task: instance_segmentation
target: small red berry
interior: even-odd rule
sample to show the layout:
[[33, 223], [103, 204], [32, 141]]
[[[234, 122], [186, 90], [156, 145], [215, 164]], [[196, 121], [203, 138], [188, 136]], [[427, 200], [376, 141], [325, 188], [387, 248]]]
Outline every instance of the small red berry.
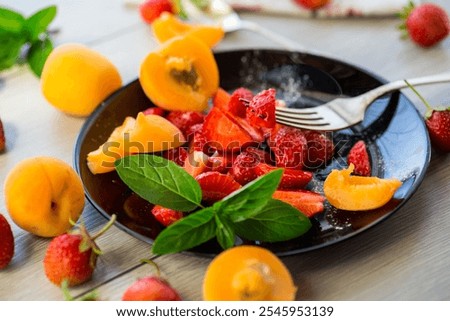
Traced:
[[14, 237], [10, 225], [4, 216], [0, 213], [0, 269], [4, 268], [9, 264], [12, 259], [14, 255]]
[[307, 9], [318, 9], [326, 5], [331, 1], [329, 0], [295, 0], [296, 3]]
[[287, 168], [302, 169], [304, 166], [304, 162], [307, 156], [307, 141], [303, 132], [299, 129], [286, 126], [282, 126], [268, 139], [269, 145], [275, 156], [276, 166]]
[[202, 113], [190, 111], [189, 112], [181, 111], [170, 111], [166, 118], [182, 131], [185, 136], [188, 136], [190, 128], [194, 125], [203, 123], [204, 119], [204, 115]]
[[145, 0], [139, 7], [140, 14], [142, 18], [146, 23], [150, 24], [156, 19], [164, 12], [174, 13], [174, 8], [172, 2], [169, 0]]

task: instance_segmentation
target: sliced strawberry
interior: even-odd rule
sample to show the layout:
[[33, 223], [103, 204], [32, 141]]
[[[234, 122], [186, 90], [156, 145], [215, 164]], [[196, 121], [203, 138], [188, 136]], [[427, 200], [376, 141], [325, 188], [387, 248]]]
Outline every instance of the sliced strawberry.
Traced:
[[229, 173], [239, 184], [244, 185], [257, 178], [258, 176], [255, 171], [256, 166], [261, 163], [261, 159], [257, 154], [248, 152], [249, 151], [244, 151], [236, 157], [234, 161], [231, 169]]
[[222, 199], [238, 189], [242, 186], [234, 180], [231, 176], [217, 172], [213, 171], [200, 174], [196, 178], [202, 190], [202, 200], [208, 203], [213, 203]]
[[352, 147], [347, 157], [347, 163], [349, 166], [352, 162], [355, 166], [353, 174], [361, 176], [371, 176], [371, 167], [369, 157], [367, 150], [366, 145], [364, 141], [360, 140]]
[[213, 106], [216, 107], [220, 108], [224, 110], [228, 110], [228, 105], [231, 97], [229, 93], [223, 89], [221, 88], [219, 88], [213, 98]]
[[182, 218], [184, 216], [182, 212], [167, 208], [163, 207], [159, 205], [155, 205], [152, 210], [152, 213], [154, 216], [162, 225], [167, 226], [177, 221]]
[[276, 93], [275, 89], [271, 88], [259, 93], [252, 98], [249, 105], [246, 109], [246, 117], [250, 125], [257, 128], [274, 128], [276, 123], [275, 116], [276, 97]]
[[[278, 187], [280, 189], [297, 189], [304, 188], [311, 180], [313, 176], [311, 172], [300, 170], [286, 168], [283, 173], [282, 178]], [[259, 176], [266, 174], [279, 168], [263, 163], [259, 163], [255, 169], [255, 173]]]
[[187, 136], [188, 132], [189, 129], [194, 125], [203, 123], [204, 119], [204, 115], [202, 113], [190, 111], [189, 112], [183, 111], [171, 111], [167, 116], [166, 118], [182, 131], [185, 136]]
[[192, 151], [202, 151], [206, 153], [208, 148], [207, 145], [207, 140], [204, 134], [203, 133], [203, 124], [196, 124], [192, 126], [187, 130], [187, 139], [189, 142], [189, 150]]
[[283, 201], [293, 206], [307, 216], [310, 217], [322, 212], [324, 209], [324, 205], [325, 197], [317, 193], [310, 191], [304, 190], [286, 191], [282, 191], [278, 190], [273, 194], [273, 198]]
[[306, 158], [307, 148], [307, 141], [303, 132], [299, 129], [286, 126], [277, 126], [278, 130], [272, 133], [272, 136], [268, 140], [269, 145], [275, 156], [276, 164], [279, 167], [298, 169], [302, 169], [304, 165], [304, 159]]
[[245, 118], [246, 116], [246, 112], [248, 104], [252, 99], [253, 97], [253, 93], [248, 89], [242, 87], [237, 89], [232, 93], [228, 105], [228, 111], [234, 115], [238, 117]]
[[233, 154], [228, 155], [226, 154], [221, 155], [223, 156], [217, 155], [210, 156], [207, 163], [208, 170], [215, 171], [221, 173], [226, 173], [230, 170], [233, 160], [232, 158]]
[[166, 112], [167, 111], [159, 107], [150, 107], [143, 111], [143, 114], [146, 115], [157, 115], [165, 118]]
[[156, 19], [164, 12], [174, 13], [175, 9], [174, 5], [171, 0], [146, 0], [140, 4], [139, 9], [140, 14], [142, 18], [146, 23], [150, 24]]
[[187, 149], [183, 147], [180, 147], [168, 150], [167, 150], [162, 153], [162, 156], [167, 159], [173, 161], [179, 165], [179, 166], [183, 166], [186, 158], [187, 158], [188, 154]]
[[323, 133], [316, 131], [309, 130], [303, 131], [307, 142], [307, 153], [306, 157], [304, 161], [305, 165], [309, 168], [317, 168], [322, 166], [326, 164], [332, 158], [334, 151], [334, 146], [333, 141], [329, 138]]
[[206, 117], [203, 127], [203, 132], [207, 140], [209, 146], [214, 149], [221, 151], [225, 150], [230, 151], [239, 151], [243, 146], [255, 143], [252, 136], [240, 126], [230, 114], [214, 106]]

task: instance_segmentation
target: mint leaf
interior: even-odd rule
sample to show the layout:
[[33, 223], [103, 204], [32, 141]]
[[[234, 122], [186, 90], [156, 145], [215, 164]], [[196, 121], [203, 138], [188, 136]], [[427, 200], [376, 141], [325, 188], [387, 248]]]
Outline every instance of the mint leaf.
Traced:
[[220, 245], [223, 249], [227, 249], [232, 247], [234, 245], [235, 241], [235, 234], [232, 228], [229, 226], [227, 222], [221, 220], [219, 215], [215, 215], [215, 220], [217, 228], [216, 229], [216, 237]]
[[40, 77], [45, 63], [49, 55], [53, 49], [53, 45], [50, 39], [48, 38], [43, 40], [39, 40], [32, 45], [29, 50], [27, 56], [27, 60], [30, 67], [33, 72], [34, 72], [36, 76]]
[[139, 154], [125, 157], [116, 161], [116, 169], [123, 182], [132, 190], [141, 197], [151, 203], [159, 205], [179, 211], [191, 211], [200, 206], [201, 206], [202, 192], [198, 182], [183, 169], [173, 162], [161, 157], [153, 155]]
[[299, 236], [307, 232], [311, 226], [310, 220], [298, 210], [290, 205], [279, 200], [271, 199], [266, 205], [258, 214], [243, 221], [231, 224], [237, 235], [250, 240], [257, 240], [267, 242], [276, 242], [289, 240]]
[[[20, 13], [10, 10], [6, 8], [0, 8], [0, 30], [17, 34], [21, 33], [25, 23], [25, 19]], [[4, 45], [2, 42], [2, 46]]]
[[281, 179], [283, 172], [281, 168], [268, 173], [249, 183], [240, 189], [229, 195], [221, 201], [214, 204], [216, 211], [222, 212], [226, 219], [232, 222], [239, 222], [249, 218], [257, 214], [260, 210], [264, 208], [268, 201], [272, 199], [273, 194], [277, 188]]
[[155, 254], [164, 254], [180, 252], [194, 247], [204, 243], [213, 238], [216, 234], [216, 226], [213, 208], [210, 207], [196, 212], [170, 225], [160, 233], [153, 243], [152, 252]]
[[46, 32], [47, 28], [56, 16], [57, 10], [56, 6], [53, 5], [46, 8], [42, 9], [35, 13], [27, 19], [25, 24], [28, 37], [29, 41], [33, 43], [39, 39], [40, 35]]
[[0, 30], [0, 44], [1, 42], [0, 51], [0, 71], [10, 68], [16, 64], [20, 56], [22, 46], [25, 44], [26, 40], [24, 36], [20, 34], [16, 34], [6, 31]]

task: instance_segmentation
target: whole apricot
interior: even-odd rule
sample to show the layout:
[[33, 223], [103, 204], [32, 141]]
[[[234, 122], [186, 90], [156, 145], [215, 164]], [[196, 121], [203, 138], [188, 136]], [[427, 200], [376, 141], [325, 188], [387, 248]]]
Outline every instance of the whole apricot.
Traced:
[[280, 301], [278, 300], [286, 301], [295, 299], [296, 290], [290, 273], [286, 267], [280, 259], [267, 249], [256, 246], [242, 245], [227, 250], [218, 255], [209, 265], [206, 272], [203, 283], [203, 300], [219, 301], [217, 300], [236, 301]]
[[48, 102], [58, 109], [66, 113], [76, 116], [87, 116], [107, 97], [116, 90], [122, 86], [122, 79], [117, 69], [106, 57], [95, 51], [81, 44], [64, 44], [54, 49], [46, 60], [41, 77], [41, 89]]
[[41, 156], [22, 160], [9, 173], [4, 183], [5, 204], [12, 220], [21, 228], [33, 234], [44, 237], [53, 237], [64, 233], [72, 227], [71, 221], [76, 222], [81, 214], [85, 203], [83, 186], [81, 180], [74, 170], [67, 163], [52, 157]]

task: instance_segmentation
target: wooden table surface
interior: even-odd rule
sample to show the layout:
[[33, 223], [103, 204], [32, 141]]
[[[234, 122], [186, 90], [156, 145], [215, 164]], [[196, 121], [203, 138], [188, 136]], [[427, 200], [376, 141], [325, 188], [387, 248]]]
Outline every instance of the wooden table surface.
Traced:
[[[433, 152], [431, 163], [424, 180], [417, 192], [398, 212], [386, 221], [349, 240], [319, 250], [282, 258], [294, 277], [299, 289], [297, 300], [450, 300], [450, 156]], [[242, 16], [299, 42], [304, 46], [362, 67], [390, 80], [448, 71], [450, 67], [450, 38], [432, 49], [422, 49], [407, 41], [402, 41], [396, 28], [399, 22], [398, 18], [317, 20], [288, 17], [243, 14]], [[30, 1], [2, 0], [0, 4], [15, 8], [27, 15], [48, 4], [58, 4], [58, 15], [51, 27], [60, 29], [54, 37], [55, 44], [71, 42], [83, 43], [107, 56], [118, 68], [125, 83], [135, 79], [143, 57], [156, 46], [148, 26], [142, 23], [136, 9], [125, 7], [122, 0], [70, 1]], [[4, 124], [7, 138], [7, 150], [0, 155], [0, 184], [15, 164], [23, 159], [39, 155], [53, 156], [73, 164], [75, 139], [85, 119], [70, 117], [51, 107], [41, 94], [39, 81], [25, 66], [0, 75], [0, 116]], [[119, 300], [125, 288], [138, 278], [151, 273], [151, 268], [140, 263], [140, 259], [151, 257], [150, 245], [136, 239], [114, 226], [99, 242], [104, 254], [91, 281], [72, 289], [74, 296], [96, 288], [103, 300]], [[14, 259], [7, 269], [0, 271], [0, 300], [63, 300], [60, 290], [45, 278], [42, 261], [49, 240], [31, 235], [12, 224], [16, 242]], [[164, 275], [186, 300], [201, 300], [201, 285], [204, 273], [210, 259], [182, 254], [161, 256], [156, 259]], [[275, 44], [249, 31], [240, 31], [226, 36], [216, 50], [235, 48], [280, 48]], [[450, 84], [422, 87], [421, 92], [434, 104], [450, 104]], [[83, 218], [89, 229], [95, 231], [106, 222], [88, 203], [83, 213]], [[408, 91], [404, 91], [406, 95], [424, 112], [419, 100]], [[0, 190], [0, 212], [6, 214], [3, 190]], [[432, 1], [443, 6], [450, 12], [450, 2], [446, 0]]]

